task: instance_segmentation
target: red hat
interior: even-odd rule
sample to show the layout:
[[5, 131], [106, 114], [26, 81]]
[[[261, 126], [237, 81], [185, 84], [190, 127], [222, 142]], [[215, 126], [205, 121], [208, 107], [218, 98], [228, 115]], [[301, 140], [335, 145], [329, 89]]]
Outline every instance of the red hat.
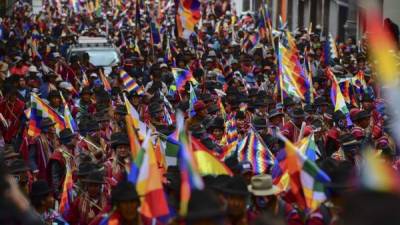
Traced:
[[361, 110], [357, 108], [354, 108], [350, 110], [350, 116], [352, 120], [353, 120], [356, 115], [360, 112], [361, 112]]
[[207, 108], [206, 107], [206, 106], [204, 102], [200, 100], [196, 102], [194, 106], [194, 108], [195, 112], [199, 112]]
[[364, 133], [363, 129], [362, 129], [358, 127], [354, 127], [351, 132], [351, 133], [355, 139], [360, 140], [365, 137], [365, 133]]

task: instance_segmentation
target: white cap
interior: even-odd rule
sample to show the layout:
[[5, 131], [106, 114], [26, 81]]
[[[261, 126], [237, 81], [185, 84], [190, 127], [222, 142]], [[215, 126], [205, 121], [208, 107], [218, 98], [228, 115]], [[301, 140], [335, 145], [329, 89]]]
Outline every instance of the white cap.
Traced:
[[31, 65], [28, 70], [28, 72], [34, 73], [38, 73], [39, 72], [36, 67], [37, 66]]

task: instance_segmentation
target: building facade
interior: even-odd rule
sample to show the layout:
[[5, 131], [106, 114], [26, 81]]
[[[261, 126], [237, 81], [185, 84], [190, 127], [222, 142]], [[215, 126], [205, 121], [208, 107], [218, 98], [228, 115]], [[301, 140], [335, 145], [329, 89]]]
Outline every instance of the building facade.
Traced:
[[361, 38], [364, 24], [362, 23], [363, 9], [372, 1], [375, 3], [374, 8], [381, 12], [384, 18], [389, 18], [395, 23], [400, 25], [400, 0], [314, 0], [235, 0], [237, 12], [250, 11], [257, 11], [262, 2], [267, 2], [272, 15], [272, 20], [275, 28], [279, 21], [279, 16], [285, 13], [288, 28], [293, 31], [299, 28], [308, 28], [311, 24], [313, 31], [318, 24], [325, 34], [330, 34], [339, 40], [343, 40], [349, 37], [357, 39]]

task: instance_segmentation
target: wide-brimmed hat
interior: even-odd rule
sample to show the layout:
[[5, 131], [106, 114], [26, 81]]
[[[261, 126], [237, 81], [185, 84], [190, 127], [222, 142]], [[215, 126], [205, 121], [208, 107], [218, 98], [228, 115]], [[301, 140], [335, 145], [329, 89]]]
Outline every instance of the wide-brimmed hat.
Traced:
[[210, 129], [224, 129], [225, 125], [224, 123], [225, 123], [223, 118], [219, 117], [215, 117], [217, 118], [214, 118], [209, 126]]
[[98, 122], [100, 122], [93, 119], [91, 119], [87, 121], [86, 126], [85, 128], [87, 132], [95, 132], [100, 130], [100, 126]]
[[65, 129], [64, 129], [60, 132], [59, 137], [61, 141], [61, 142], [66, 143], [68, 143], [74, 136], [75, 138], [75, 134], [70, 130], [72, 129], [67, 128]]
[[290, 114], [291, 118], [302, 118], [306, 116], [306, 115], [303, 109], [299, 107], [298, 107], [294, 109], [293, 110]]
[[341, 136], [339, 138], [342, 148], [345, 152], [349, 150], [353, 150], [360, 147], [361, 142], [355, 138], [352, 134], [345, 134]]
[[113, 204], [115, 204], [119, 202], [130, 201], [139, 201], [139, 197], [135, 186], [133, 183], [126, 181], [122, 181], [118, 183], [116, 187], [112, 189], [111, 194], [111, 200]]
[[104, 173], [100, 171], [93, 170], [88, 174], [86, 178], [85, 178], [80, 181], [87, 183], [103, 184], [105, 183], [104, 178]]
[[283, 104], [285, 107], [293, 105], [295, 105], [295, 103], [292, 98], [288, 97], [283, 100]]
[[266, 119], [264, 118], [259, 117], [255, 117], [252, 122], [253, 125], [256, 130], [268, 128], [268, 124]]
[[372, 115], [368, 112], [364, 110], [359, 111], [361, 112], [356, 113], [352, 119], [354, 121], [358, 121], [366, 118], [370, 118], [371, 116]]
[[49, 118], [44, 118], [40, 123], [40, 128], [43, 129], [48, 128], [56, 124]]
[[81, 164], [80, 162], [76, 175], [79, 176], [85, 176], [89, 175], [92, 171], [96, 169], [96, 165], [94, 163], [90, 162], [82, 162]]
[[354, 187], [354, 182], [350, 182], [354, 171], [354, 165], [349, 161], [338, 161], [331, 158], [328, 158], [320, 163], [320, 166], [323, 171], [328, 175], [331, 180], [330, 182], [324, 184], [330, 191], [334, 191], [335, 193], [339, 193], [346, 190], [350, 189]]
[[249, 192], [250, 192], [255, 196], [266, 196], [279, 194], [280, 190], [277, 186], [273, 185], [272, 179], [271, 175], [257, 175], [253, 177], [252, 176], [250, 185], [248, 187]]
[[14, 146], [10, 144], [6, 144], [4, 147], [4, 149], [1, 154], [3, 159], [6, 160], [18, 157], [21, 155], [17, 152], [16, 153]]
[[130, 145], [129, 137], [125, 134], [120, 132], [121, 133], [116, 133], [116, 135], [112, 136], [111, 139], [111, 147], [115, 149], [117, 147], [123, 145]]
[[46, 196], [52, 192], [52, 190], [49, 186], [47, 182], [48, 181], [42, 180], [38, 180], [34, 182], [33, 182], [31, 187], [30, 196], [31, 197], [35, 197]]
[[225, 194], [232, 195], [246, 196], [249, 195], [249, 191], [248, 190], [247, 185], [243, 177], [237, 176], [230, 178], [223, 187], [219, 190]]
[[282, 117], [284, 116], [283, 112], [277, 109], [272, 109], [268, 114], [268, 119], [270, 119], [278, 116], [282, 116]]
[[29, 171], [30, 169], [26, 164], [24, 160], [20, 159], [16, 159], [12, 161], [8, 167], [8, 169], [11, 174], [15, 174], [23, 172]]
[[212, 191], [206, 190], [194, 190], [191, 195], [188, 205], [188, 211], [187, 215], [183, 217], [184, 220], [191, 221], [199, 220], [216, 218], [224, 216], [226, 213], [218, 198]]

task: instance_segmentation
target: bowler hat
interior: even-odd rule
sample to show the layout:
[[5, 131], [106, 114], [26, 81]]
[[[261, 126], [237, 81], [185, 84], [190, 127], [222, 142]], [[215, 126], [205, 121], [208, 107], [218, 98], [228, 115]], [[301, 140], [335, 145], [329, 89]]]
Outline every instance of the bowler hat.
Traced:
[[263, 129], [268, 127], [267, 120], [264, 118], [259, 117], [255, 117], [252, 122], [253, 125], [256, 130]]
[[249, 193], [247, 185], [243, 177], [237, 176], [230, 178], [223, 187], [219, 190], [225, 194], [232, 195], [247, 196]]
[[89, 183], [101, 184], [105, 183], [104, 179], [104, 175], [103, 172], [94, 170], [92, 170], [87, 176], [87, 177], [81, 180], [82, 182]]
[[49, 186], [47, 182], [44, 180], [38, 180], [34, 182], [33, 182], [31, 187], [30, 196], [31, 197], [35, 197], [46, 196], [52, 192], [52, 190]]
[[[64, 143], [68, 143], [70, 140], [70, 139], [74, 137], [76, 135], [70, 130], [72, 129], [67, 128], [65, 129], [64, 129], [59, 133], [59, 137], [62, 142]], [[64, 141], [66, 142], [63, 142]]]
[[80, 163], [76, 174], [78, 176], [86, 176], [90, 174], [96, 167], [97, 166], [93, 163], [89, 162], [82, 162], [84, 163]]
[[99, 121], [97, 121], [92, 119], [88, 121], [86, 125], [86, 131], [89, 132], [95, 132], [100, 130]]
[[188, 212], [184, 219], [188, 221], [192, 221], [199, 220], [216, 218], [224, 216], [226, 213], [218, 198], [212, 191], [206, 190], [194, 190], [191, 194], [188, 205]]
[[281, 116], [283, 117], [284, 115], [281, 111], [276, 109], [272, 109], [268, 114], [268, 119], [275, 118], [273, 117]]
[[345, 151], [351, 151], [360, 147], [361, 142], [356, 139], [355, 138], [352, 134], [344, 134], [339, 138], [341, 143], [342, 149]]
[[350, 161], [338, 161], [331, 158], [329, 158], [321, 162], [320, 166], [323, 171], [330, 177], [331, 181], [327, 183], [325, 183], [325, 186], [332, 192], [334, 190], [335, 194], [350, 188], [354, 186], [351, 182], [349, 182], [353, 172], [354, 168], [354, 167]]
[[293, 109], [292, 113], [289, 115], [293, 118], [302, 118], [306, 116], [306, 115], [303, 109], [299, 107], [298, 107], [294, 109]]
[[111, 137], [111, 147], [115, 149], [117, 147], [123, 145], [130, 145], [129, 137], [125, 134], [123, 133], [119, 133], [113, 137]]
[[112, 189], [111, 194], [111, 199], [113, 204], [115, 204], [119, 202], [130, 201], [139, 201], [139, 197], [137, 193], [137, 191], [134, 184], [128, 181], [122, 181], [118, 183], [116, 187]]
[[361, 112], [356, 113], [352, 119], [354, 121], [359, 121], [366, 118], [370, 118], [371, 114], [368, 112], [364, 110], [359, 111]]
[[209, 126], [210, 129], [215, 129], [217, 128], [224, 129], [225, 125], [224, 123], [224, 119], [220, 117], [215, 117], [217, 118], [214, 118]]
[[283, 100], [283, 104], [285, 107], [293, 105], [295, 105], [295, 102], [292, 100], [293, 99], [288, 97]]

